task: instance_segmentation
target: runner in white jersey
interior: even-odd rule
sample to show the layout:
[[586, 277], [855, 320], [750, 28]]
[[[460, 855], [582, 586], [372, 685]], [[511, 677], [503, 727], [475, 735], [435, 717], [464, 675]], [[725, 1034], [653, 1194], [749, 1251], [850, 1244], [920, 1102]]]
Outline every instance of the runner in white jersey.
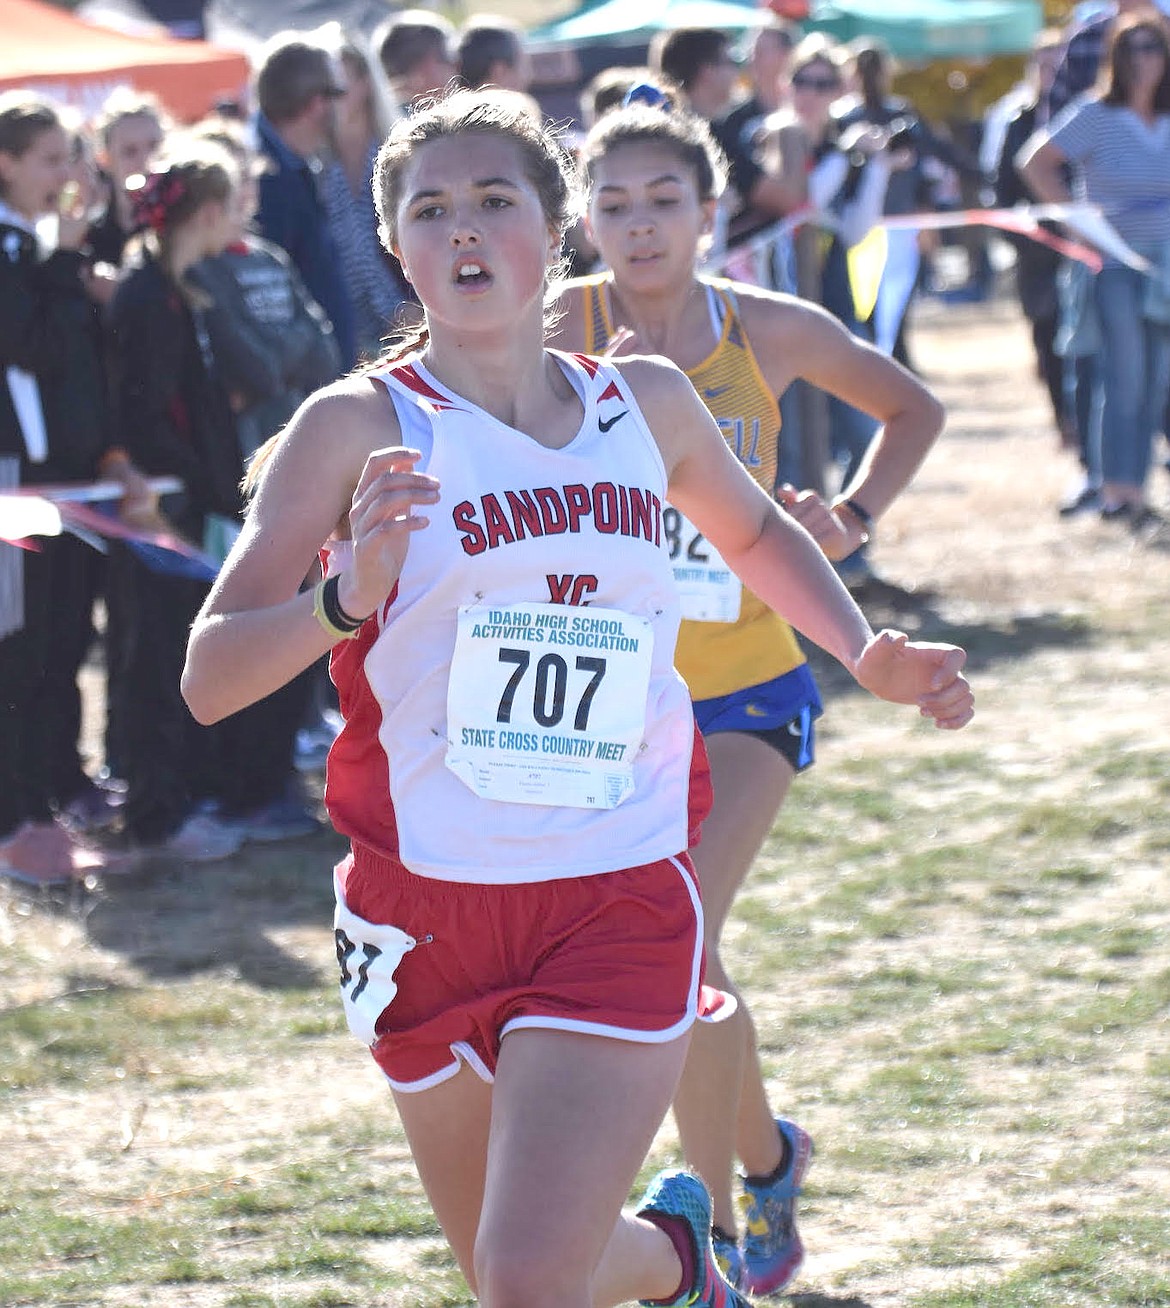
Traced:
[[[630, 389], [614, 367], [570, 355], [553, 356], [584, 411], [580, 427], [566, 447], [552, 451], [443, 387], [417, 357], [373, 374], [391, 395], [404, 443], [421, 451], [420, 465], [440, 481], [449, 512], [434, 515], [428, 532], [413, 542], [386, 615], [337, 670], [342, 695], [372, 694], [379, 707], [389, 786], [381, 803], [393, 802], [402, 860], [418, 875], [476, 882], [544, 881], [610, 871], [614, 847], [633, 865], [673, 855], [687, 847], [687, 800], [695, 724], [688, 694], [672, 663], [680, 611], [661, 528], [666, 479], [661, 456]], [[364, 786], [366, 746], [351, 761], [347, 728], [331, 761], [329, 805], [341, 824], [360, 838], [362, 813], [375, 807]], [[606, 845], [588, 838], [604, 810]], [[339, 545], [330, 551], [330, 568], [343, 569], [346, 551]], [[419, 719], [434, 726], [428, 733], [409, 729]], [[532, 800], [547, 811], [533, 824]]]
[[[330, 760], [326, 802], [353, 849], [336, 871], [338, 963], [346, 1019], [386, 1073], [425, 1188], [473, 1293], [484, 1308], [584, 1308], [630, 1302], [734, 1308], [747, 1302], [720, 1276], [710, 1243], [711, 1202], [699, 1178], [681, 1169], [659, 1174], [633, 1213], [621, 1210], [680, 1076], [693, 1019], [713, 1000], [702, 991], [702, 915], [687, 852], [705, 784], [685, 689], [671, 670], [677, 614], [659, 513], [668, 494], [760, 597], [843, 662], [870, 691], [957, 729], [973, 714], [961, 650], [872, 632], [812, 540], [747, 478], [683, 375], [660, 360], [630, 359], [605, 367], [544, 349], [543, 298], [576, 204], [571, 166], [523, 105], [506, 96], [458, 93], [398, 124], [379, 156], [376, 191], [384, 235], [425, 306], [427, 334], [416, 353], [316, 394], [265, 452], [247, 526], [192, 633], [183, 690], [197, 718], [210, 723], [273, 691], [329, 649], [346, 725]], [[319, 549], [329, 575], [307, 596], [297, 586]]]

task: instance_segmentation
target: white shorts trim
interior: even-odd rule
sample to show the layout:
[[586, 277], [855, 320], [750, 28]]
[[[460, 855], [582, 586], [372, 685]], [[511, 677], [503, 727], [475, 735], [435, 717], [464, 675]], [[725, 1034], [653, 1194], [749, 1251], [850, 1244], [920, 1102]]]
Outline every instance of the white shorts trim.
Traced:
[[418, 1093], [435, 1087], [454, 1077], [465, 1063], [481, 1080], [490, 1085], [494, 1082], [494, 1076], [471, 1046], [464, 1041], [451, 1043], [450, 1048], [455, 1056], [451, 1062], [427, 1077], [411, 1082], [400, 1082], [383, 1073], [386, 1080], [393, 1090], [407, 1094]]

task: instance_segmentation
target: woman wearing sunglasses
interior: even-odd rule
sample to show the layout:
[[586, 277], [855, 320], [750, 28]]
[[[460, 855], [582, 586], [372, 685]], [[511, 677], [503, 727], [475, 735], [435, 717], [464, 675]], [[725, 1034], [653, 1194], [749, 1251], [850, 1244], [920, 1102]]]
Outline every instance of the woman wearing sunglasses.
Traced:
[[[1151, 276], [1107, 256], [1094, 281], [1093, 298], [1101, 328], [1101, 386], [1103, 394], [1100, 466], [1102, 470], [1101, 514], [1104, 520], [1124, 522], [1143, 535], [1161, 522], [1145, 498], [1154, 433], [1161, 427], [1170, 385], [1170, 37], [1165, 23], [1152, 13], [1124, 15], [1117, 21], [1097, 91], [1069, 105], [1048, 127], [1036, 133], [1017, 157], [1017, 167], [1035, 195], [1044, 202], [1065, 203], [1074, 198], [1096, 204], [1124, 241], [1156, 266]], [[1072, 187], [1065, 181], [1069, 164], [1075, 167]]]

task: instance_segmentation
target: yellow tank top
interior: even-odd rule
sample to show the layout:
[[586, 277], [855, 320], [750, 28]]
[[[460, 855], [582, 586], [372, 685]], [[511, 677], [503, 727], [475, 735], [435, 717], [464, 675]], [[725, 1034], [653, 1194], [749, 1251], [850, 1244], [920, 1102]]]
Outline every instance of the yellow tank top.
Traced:
[[[712, 307], [713, 328], [718, 325], [718, 340], [709, 356], [686, 373], [739, 460], [761, 487], [771, 494], [775, 484], [780, 423], [779, 406], [761, 372], [739, 318], [729, 281], [700, 277]], [[780, 677], [806, 661], [791, 628], [744, 586], [738, 619], [734, 623], [682, 621], [674, 660], [695, 701], [722, 696]], [[584, 279], [586, 340], [585, 354], [601, 354], [614, 333], [606, 288], [611, 279], [608, 273]]]

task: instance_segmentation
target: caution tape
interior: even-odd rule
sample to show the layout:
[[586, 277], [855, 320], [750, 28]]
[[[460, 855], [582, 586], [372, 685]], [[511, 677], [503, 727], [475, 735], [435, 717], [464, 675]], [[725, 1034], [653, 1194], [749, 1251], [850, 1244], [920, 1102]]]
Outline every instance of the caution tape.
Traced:
[[[219, 569], [218, 561], [171, 530], [134, 527], [94, 506], [119, 500], [126, 494], [124, 484], [112, 480], [89, 483], [63, 483], [19, 487], [0, 493], [0, 541], [26, 548], [36, 548], [31, 538], [60, 535], [64, 531], [75, 535], [100, 551], [104, 551], [104, 540], [113, 539], [152, 551], [147, 560], [162, 570], [212, 579]], [[148, 478], [149, 489], [160, 496], [183, 490], [183, 483], [175, 477]]]

